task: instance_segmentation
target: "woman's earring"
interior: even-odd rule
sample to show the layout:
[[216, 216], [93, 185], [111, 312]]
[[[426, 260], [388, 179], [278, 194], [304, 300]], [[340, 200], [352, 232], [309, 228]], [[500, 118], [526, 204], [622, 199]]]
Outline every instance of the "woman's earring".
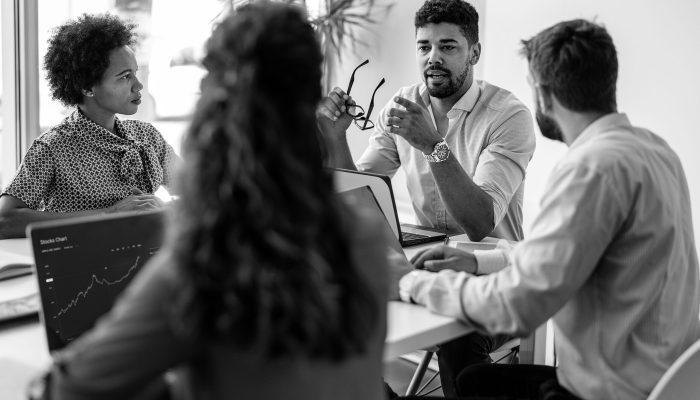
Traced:
[[93, 97], [94, 96], [94, 92], [93, 91], [83, 90], [83, 94], [89, 97]]

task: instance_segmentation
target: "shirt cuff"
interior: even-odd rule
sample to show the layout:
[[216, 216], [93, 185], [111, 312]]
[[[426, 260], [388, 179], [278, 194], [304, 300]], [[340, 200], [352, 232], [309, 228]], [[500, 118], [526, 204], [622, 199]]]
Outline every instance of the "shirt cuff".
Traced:
[[420, 270], [414, 282], [411, 291], [411, 299], [417, 304], [426, 306], [430, 310], [436, 313], [457, 318], [461, 320], [466, 320], [466, 316], [462, 305], [463, 289], [464, 284], [471, 275], [464, 272], [457, 272], [453, 270], [443, 270], [437, 273]]
[[418, 276], [420, 272], [424, 272], [426, 271], [414, 270], [407, 274], [402, 277], [399, 282], [399, 294], [401, 301], [409, 303], [414, 303], [411, 296], [411, 291], [413, 288], [415, 281]]
[[474, 255], [477, 261], [477, 274], [481, 275], [488, 274], [499, 271], [508, 265], [508, 257], [505, 251], [499, 248], [491, 250], [474, 250]]

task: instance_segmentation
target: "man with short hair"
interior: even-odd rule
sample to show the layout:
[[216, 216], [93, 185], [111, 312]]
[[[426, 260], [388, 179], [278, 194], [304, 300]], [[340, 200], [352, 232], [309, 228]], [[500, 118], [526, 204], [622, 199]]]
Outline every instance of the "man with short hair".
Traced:
[[[453, 233], [466, 233], [474, 242], [490, 236], [516, 241], [522, 239], [522, 208], [525, 171], [535, 149], [534, 125], [529, 110], [511, 93], [484, 81], [474, 80], [474, 67], [480, 59], [481, 49], [478, 34], [478, 14], [472, 5], [462, 0], [427, 0], [415, 15], [417, 62], [423, 78], [422, 82], [399, 90], [394, 99], [381, 110], [367, 149], [357, 163], [353, 162], [346, 138], [346, 131], [352, 121], [353, 100], [341, 89], [336, 87], [322, 102], [318, 110], [319, 124], [330, 154], [331, 166], [373, 172], [392, 176], [400, 167], [404, 169], [414, 211], [420, 224]], [[445, 344], [438, 352], [443, 390], [448, 395], [453, 395], [456, 373], [468, 364], [490, 361], [489, 353], [508, 340], [506, 336], [494, 338], [475, 333], [464, 338]]]
[[531, 115], [526, 107], [509, 92], [484, 81], [474, 80], [473, 71], [482, 51], [478, 36], [478, 14], [470, 4], [461, 0], [428, 0], [415, 15], [417, 59], [424, 82], [402, 88], [376, 119], [376, 126], [368, 147], [356, 165], [352, 159], [346, 139], [346, 131], [352, 121], [347, 109], [355, 102], [337, 86], [319, 106], [319, 124], [329, 149], [332, 166], [392, 175], [401, 167], [406, 171], [408, 190], [419, 223], [453, 233], [467, 233], [472, 240], [479, 241], [488, 235], [511, 240], [521, 240], [523, 183], [526, 168], [536, 146]]
[[[699, 309], [700, 287], [688, 187], [679, 158], [663, 139], [646, 129], [633, 126], [625, 114], [616, 112], [617, 53], [611, 37], [603, 27], [581, 19], [558, 23], [523, 42], [523, 52], [530, 65], [530, 81], [537, 105], [536, 118], [543, 136], [567, 143], [569, 151], [553, 170], [541, 201], [541, 210], [527, 239], [517, 244], [509, 254], [500, 249], [475, 255], [444, 246], [422, 253], [415, 262], [417, 269], [404, 276], [399, 284], [402, 300], [424, 304], [433, 311], [460, 318], [482, 333], [526, 335], [552, 317], [558, 366], [494, 365], [468, 367], [459, 374], [456, 391], [462, 396], [576, 399], [645, 399], [676, 358], [700, 337]], [[490, 275], [476, 276], [483, 270], [504, 268]]]

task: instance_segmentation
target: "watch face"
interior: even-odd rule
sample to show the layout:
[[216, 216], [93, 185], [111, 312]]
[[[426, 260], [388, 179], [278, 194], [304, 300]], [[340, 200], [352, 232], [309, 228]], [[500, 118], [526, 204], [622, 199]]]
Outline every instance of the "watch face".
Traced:
[[449, 154], [449, 149], [445, 141], [442, 141], [437, 144], [436, 145], [433, 151], [432, 155], [434, 155], [436, 159], [440, 162], [444, 161], [448, 158]]
[[425, 155], [426, 160], [431, 163], [442, 162], [446, 160], [449, 156], [450, 152], [449, 148], [444, 140], [442, 140], [435, 145], [431, 154], [429, 155]]

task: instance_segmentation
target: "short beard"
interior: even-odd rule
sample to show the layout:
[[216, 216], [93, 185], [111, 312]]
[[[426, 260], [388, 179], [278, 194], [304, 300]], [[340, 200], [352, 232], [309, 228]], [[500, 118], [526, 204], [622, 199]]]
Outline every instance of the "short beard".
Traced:
[[536, 121], [542, 135], [547, 138], [553, 140], [557, 141], [564, 142], [563, 135], [562, 131], [557, 123], [554, 119], [543, 114], [538, 107], [536, 111]]
[[463, 73], [458, 76], [454, 81], [451, 78], [448, 83], [448, 84], [437, 87], [431, 87], [428, 83], [428, 79], [424, 72], [424, 81], [428, 90], [429, 95], [432, 97], [441, 99], [451, 96], [459, 91], [463, 85], [466, 79], [469, 74], [472, 66], [468, 63]]

